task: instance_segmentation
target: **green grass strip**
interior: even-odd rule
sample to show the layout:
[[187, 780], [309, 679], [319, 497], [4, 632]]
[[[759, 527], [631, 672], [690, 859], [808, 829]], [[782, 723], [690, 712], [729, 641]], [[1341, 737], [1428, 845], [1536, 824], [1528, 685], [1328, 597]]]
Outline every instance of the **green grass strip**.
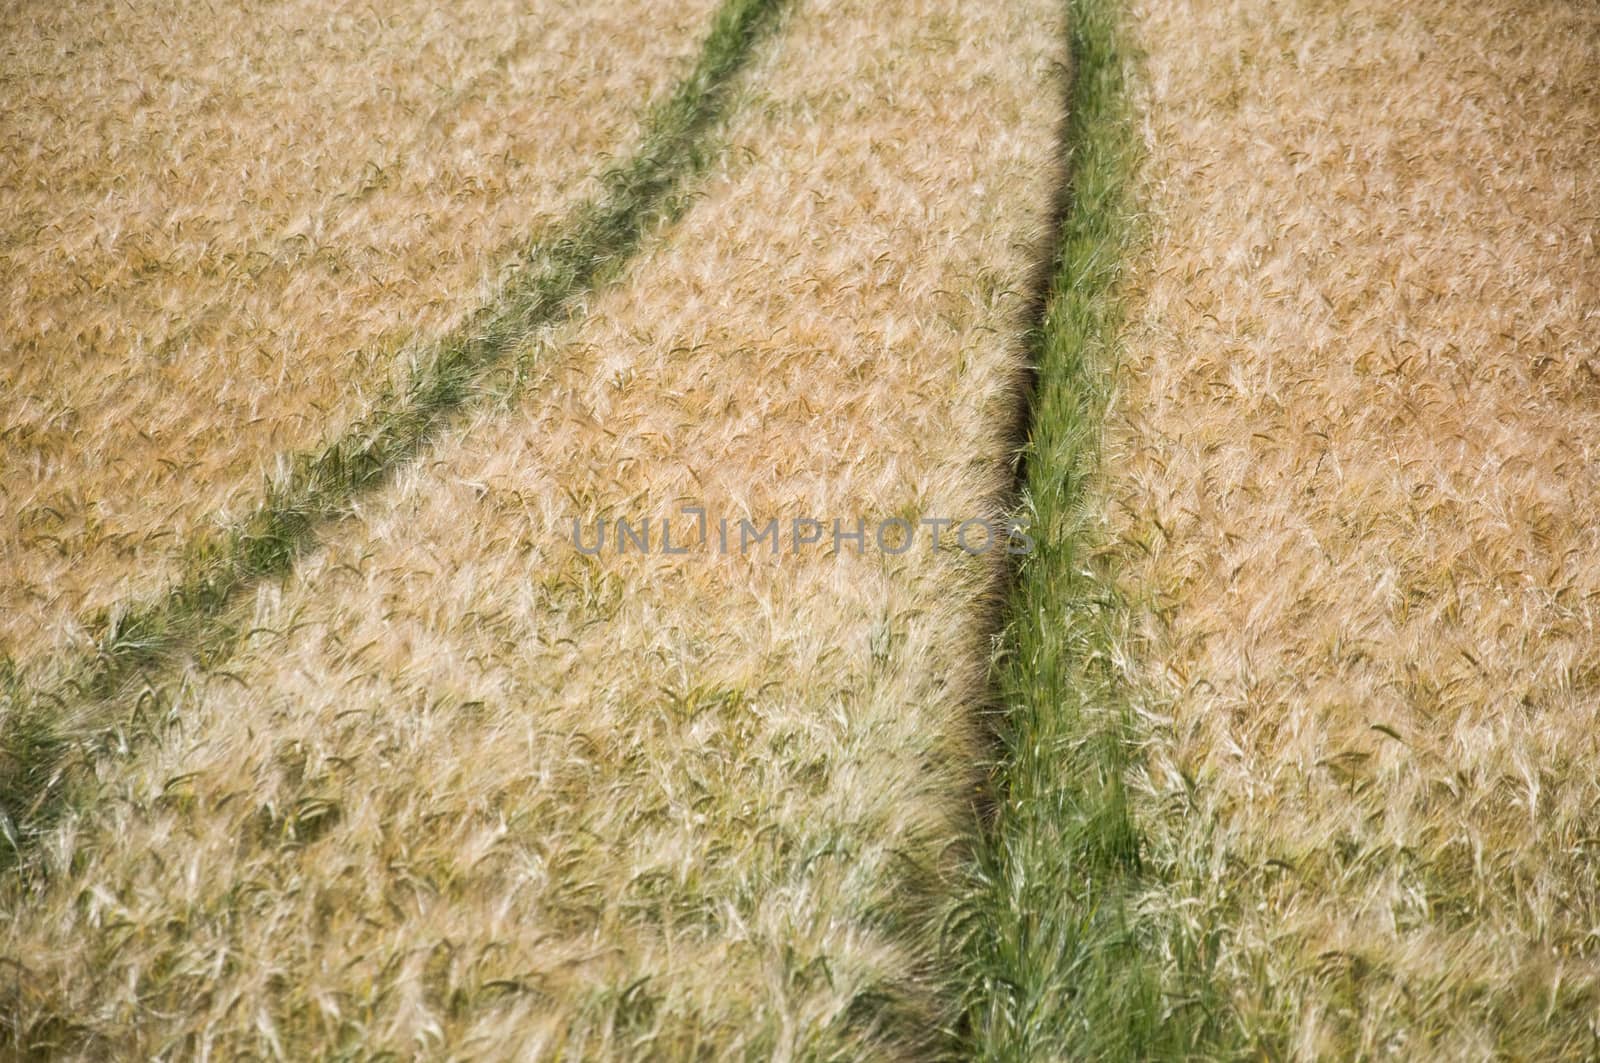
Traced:
[[1036, 369], [1019, 516], [1030, 521], [1037, 547], [1017, 568], [996, 672], [1001, 708], [995, 820], [980, 841], [969, 884], [949, 928], [968, 1047], [973, 1057], [990, 1060], [1187, 1058], [1216, 1045], [1219, 1005], [1204, 975], [1204, 957], [1151, 900], [1154, 882], [1125, 782], [1140, 737], [1124, 667], [1132, 652], [1129, 609], [1119, 592], [1100, 519], [1100, 442], [1117, 363], [1122, 268], [1134, 247], [1135, 226], [1130, 198], [1139, 152], [1125, 80], [1130, 63], [1119, 0], [1070, 0], [1070, 111], [1065, 132], [1068, 186], [1053, 280], [1033, 344]]
[[62, 798], [65, 753], [75, 737], [93, 729], [93, 721], [68, 707], [102, 702], [129, 687], [136, 677], [186, 651], [214, 657], [234, 633], [224, 614], [240, 592], [267, 578], [285, 576], [323, 524], [348, 513], [352, 500], [386, 481], [479, 394], [486, 374], [535, 331], [559, 317], [573, 300], [619, 272], [653, 227], [679, 216], [691, 197], [687, 181], [705, 168], [722, 147], [713, 134], [732, 97], [734, 77], [775, 22], [785, 0], [723, 0], [692, 71], [646, 114], [636, 154], [600, 174], [598, 194], [576, 207], [552, 236], [532, 246], [497, 300], [421, 352], [406, 380], [381, 392], [369, 413], [320, 450], [293, 455], [251, 515], [224, 534], [190, 548], [181, 580], [160, 599], [118, 607], [95, 623], [95, 652], [86, 660], [57, 665], [50, 682], [32, 683], [9, 661], [0, 662], [0, 866], [15, 859], [52, 821]]

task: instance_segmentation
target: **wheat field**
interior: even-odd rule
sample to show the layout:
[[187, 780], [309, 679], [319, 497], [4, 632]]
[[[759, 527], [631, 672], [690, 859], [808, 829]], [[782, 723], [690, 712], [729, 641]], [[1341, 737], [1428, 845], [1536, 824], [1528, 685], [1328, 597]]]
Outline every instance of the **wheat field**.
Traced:
[[970, 823], [989, 612], [1001, 557], [922, 539], [906, 554], [823, 544], [677, 555], [580, 551], [569, 522], [659, 521], [697, 503], [712, 521], [997, 517], [1005, 488], [1029, 280], [1045, 244], [1060, 106], [1061, 10], [1043, 0], [990, 10], [943, 0], [894, 5], [819, 0], [794, 6], [744, 78], [722, 161], [707, 174], [694, 208], [579, 317], [541, 332], [517, 353], [522, 389], [463, 418], [415, 464], [357, 506], [283, 585], [265, 585], [248, 604], [253, 635], [231, 661], [174, 675], [167, 695], [176, 720], [131, 757], [104, 756], [40, 848], [35, 870], [3, 893], [10, 1007], [23, 1040], [71, 1056], [418, 1053], [443, 1057], [735, 1055], [800, 1058], [919, 1054], [941, 1045], [951, 1018], [938, 990], [934, 915]]
[[1157, 853], [1173, 883], [1148, 903], [1178, 912], [1192, 939], [1212, 938], [1210, 976], [1228, 999], [1244, 1043], [1277, 1058], [1591, 1058], [1600, 1046], [1597, 744], [1600, 733], [1600, 405], [1600, 255], [1596, 248], [1600, 138], [1600, 10], [1585, 3], [1226, 2], [1133, 3], [1132, 32], [1145, 57], [1139, 103], [1147, 162], [1139, 191], [1149, 248], [1130, 265], [1123, 374], [1108, 426], [1106, 503], [1146, 641], [1138, 672], [1151, 734], [1142, 784]]
[[79, 1059], [1589, 1059], [1600, 1055], [1600, 653], [1600, 182], [1600, 12], [1590, 0], [1177, 0], [732, 0], [326, 4], [21, 3], [0, 16], [0, 1056]]
[[299, 1], [269, 7], [225, 3], [198, 19], [186, 4], [10, 5], [0, 16], [0, 83], [9, 101], [0, 118], [0, 337], [0, 652], [23, 662], [90, 641], [92, 617], [130, 597], [153, 594], [178, 577], [185, 545], [248, 511], [282, 453], [305, 449], [339, 432], [395, 374], [405, 344], [440, 333], [491, 296], [505, 262], [586, 192], [605, 158], [628, 149], [642, 107], [683, 69], [713, 8], [712, 0], [531, 6], [486, 0], [448, 6], [408, 2], [372, 7]]

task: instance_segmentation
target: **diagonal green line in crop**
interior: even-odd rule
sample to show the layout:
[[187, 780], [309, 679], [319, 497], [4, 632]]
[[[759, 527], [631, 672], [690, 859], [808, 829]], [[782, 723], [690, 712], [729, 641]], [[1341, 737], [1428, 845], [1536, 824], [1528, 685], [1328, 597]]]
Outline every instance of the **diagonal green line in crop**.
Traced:
[[39, 683], [0, 658], [0, 862], [12, 862], [45, 827], [62, 797], [65, 751], [72, 733], [92, 728], [93, 720], [71, 720], [68, 705], [109, 699], [142, 670], [160, 665], [186, 646], [205, 650], [207, 641], [226, 641], [230, 632], [222, 618], [230, 602], [255, 582], [287, 573], [322, 525], [348, 512], [352, 500], [381, 484], [416, 455], [478, 392], [485, 375], [535, 330], [557, 318], [579, 296], [621, 271], [652, 227], [679, 216], [689, 201], [688, 183], [721, 149], [714, 133], [733, 95], [733, 81], [775, 22], [785, 0], [723, 0], [693, 68], [646, 116], [637, 152], [599, 175], [600, 192], [574, 209], [550, 237], [532, 248], [498, 299], [419, 353], [405, 383], [384, 390], [366, 415], [320, 450], [292, 455], [251, 515], [214, 540], [194, 545], [182, 579], [160, 599], [115, 608], [100, 622], [93, 656], [42, 668], [49, 678]]

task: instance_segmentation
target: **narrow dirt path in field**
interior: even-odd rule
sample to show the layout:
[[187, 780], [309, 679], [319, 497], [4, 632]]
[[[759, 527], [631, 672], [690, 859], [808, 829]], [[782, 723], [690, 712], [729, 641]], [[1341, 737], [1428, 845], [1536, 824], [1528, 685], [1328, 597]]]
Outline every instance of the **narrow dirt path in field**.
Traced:
[[[8, 991], [20, 1025], [87, 1055], [185, 1051], [315, 1053], [346, 1045], [491, 1057], [565, 1049], [579, 1055], [873, 1056], [926, 1050], [942, 1037], [930, 931], [947, 869], [970, 823], [977, 698], [987, 651], [984, 610], [998, 556], [968, 557], [948, 524], [936, 552], [923, 525], [906, 553], [881, 552], [871, 538], [883, 519], [991, 517], [1003, 487], [1027, 284], [1044, 235], [1059, 118], [1060, 10], [1049, 0], [1008, 5], [820, 0], [796, 5], [774, 52], [758, 64], [705, 197], [627, 281], [594, 297], [584, 318], [540, 338], [562, 358], [523, 352], [532, 381], [514, 410], [482, 411], [329, 535], [331, 545], [255, 602], [257, 634], [225, 673], [189, 674], [166, 702], [180, 721], [131, 760], [111, 761], [45, 845], [28, 890], [6, 886], [3, 952], [22, 964]], [[575, 516], [590, 531], [602, 520], [653, 521], [655, 549], [585, 555], [572, 540]], [[866, 522], [868, 549], [795, 543], [793, 520]], [[686, 504], [707, 509], [712, 541], [684, 556], [662, 552], [661, 520], [684, 542]], [[779, 521], [781, 547], [739, 550], [740, 520]], [[724, 517], [735, 536], [726, 556], [715, 544]]]
[[491, 297], [497, 269], [584, 193], [605, 161], [628, 148], [641, 107], [683, 71], [715, 4], [710, 0], [638, 5], [617, 0], [571, 8], [477, 0], [440, 11], [435, 4], [335, 5], [296, 1], [264, 9], [221, 3], [197, 18], [190, 4], [31, 5], [0, 18], [0, 86], [8, 100], [0, 125], [0, 652], [24, 660], [82, 639], [88, 614], [172, 583], [179, 549], [223, 514], [251, 507], [276, 456], [334, 435], [391, 375], [402, 343], [436, 334]]
[[1147, 59], [1147, 174], [1153, 245], [1136, 267], [1125, 383], [1110, 433], [1128, 585], [1146, 606], [1159, 738], [1148, 784], [1153, 809], [1200, 804], [1155, 845], [1176, 881], [1174, 903], [1199, 940], [1215, 930], [1214, 963], [1249, 1038], [1292, 1055], [1558, 1058], [1593, 1054], [1600, 989], [1600, 889], [1593, 871], [1600, 828], [1600, 202], [1600, 8], [1573, 2], [1137, 2], [1134, 22]]

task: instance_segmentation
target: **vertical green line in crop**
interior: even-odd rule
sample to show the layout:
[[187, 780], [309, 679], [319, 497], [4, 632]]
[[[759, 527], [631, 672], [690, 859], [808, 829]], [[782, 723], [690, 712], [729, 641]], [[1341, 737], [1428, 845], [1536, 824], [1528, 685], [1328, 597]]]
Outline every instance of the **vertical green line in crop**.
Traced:
[[967, 1043], [972, 1055], [989, 1060], [1189, 1058], [1215, 1040], [1215, 1011], [1200, 956], [1184, 955], [1180, 935], [1169, 933], [1158, 906], [1140, 903], [1147, 885], [1139, 826], [1124, 784], [1139, 739], [1124, 665], [1132, 652], [1128, 611], [1117, 588], [1100, 521], [1100, 442], [1117, 364], [1121, 273], [1134, 244], [1130, 192], [1139, 153], [1126, 86], [1129, 59], [1119, 0], [1071, 0], [1069, 113], [1065, 130], [1068, 192], [1048, 299], [1032, 343], [1036, 366], [1019, 509], [1038, 547], [1016, 571], [996, 678], [1002, 712], [996, 780], [997, 815], [978, 845], [971, 878], [950, 926]]

